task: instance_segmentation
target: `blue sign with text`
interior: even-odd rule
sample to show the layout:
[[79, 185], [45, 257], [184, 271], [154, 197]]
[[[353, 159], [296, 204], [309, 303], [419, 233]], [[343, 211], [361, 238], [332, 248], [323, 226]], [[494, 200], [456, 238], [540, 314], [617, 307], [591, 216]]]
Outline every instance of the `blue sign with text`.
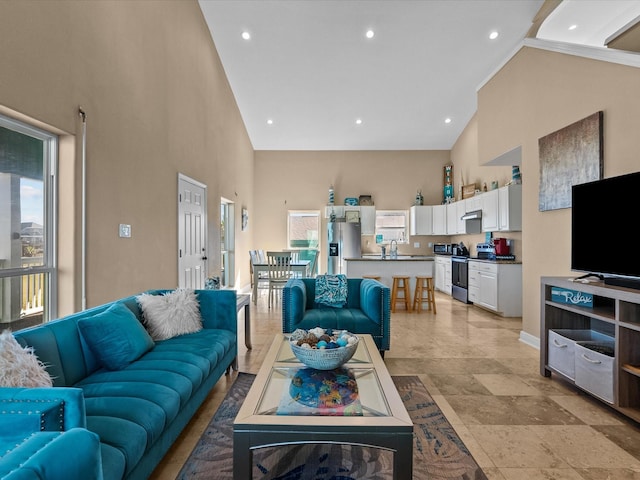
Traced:
[[593, 306], [593, 294], [557, 287], [552, 287], [551, 292], [551, 300], [560, 303], [592, 308]]

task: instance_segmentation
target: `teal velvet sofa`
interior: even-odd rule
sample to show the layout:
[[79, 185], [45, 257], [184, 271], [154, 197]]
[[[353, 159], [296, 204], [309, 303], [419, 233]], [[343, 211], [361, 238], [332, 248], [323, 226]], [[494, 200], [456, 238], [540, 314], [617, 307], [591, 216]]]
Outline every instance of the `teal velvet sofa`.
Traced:
[[316, 302], [316, 278], [300, 278], [289, 280], [284, 286], [282, 296], [282, 310], [283, 332], [290, 333], [297, 329], [309, 329], [319, 326], [323, 328], [344, 329], [356, 334], [371, 334], [382, 356], [390, 347], [390, 289], [374, 279], [347, 278], [347, 303], [342, 307], [335, 307], [325, 306]]
[[[135, 338], [144, 318], [135, 296], [125, 298], [28, 329], [13, 333], [20, 345], [33, 347], [35, 355], [46, 365], [53, 382], [52, 388], [0, 388], [0, 479], [84, 480], [147, 479], [180, 434], [219, 379], [232, 367], [237, 365], [237, 329], [236, 292], [231, 290], [196, 290], [203, 330], [150, 343], [138, 358], [106, 369], [103, 353], [110, 355], [108, 341], [103, 342], [105, 352], [96, 351], [95, 344], [88, 345], [85, 328], [106, 317], [123, 326], [123, 339]], [[34, 431], [33, 422], [24, 422], [24, 408], [3, 408], [9, 405], [19, 406], [27, 401], [36, 406], [37, 418], [47, 418], [51, 401], [51, 418], [58, 416], [59, 420], [46, 422]], [[154, 290], [145, 293], [157, 295], [170, 291]]]

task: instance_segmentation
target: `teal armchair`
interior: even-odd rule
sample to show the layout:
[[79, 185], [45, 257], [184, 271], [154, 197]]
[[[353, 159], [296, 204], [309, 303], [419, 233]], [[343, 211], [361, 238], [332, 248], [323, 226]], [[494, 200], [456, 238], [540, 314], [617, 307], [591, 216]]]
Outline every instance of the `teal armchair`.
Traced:
[[347, 278], [347, 304], [341, 308], [324, 306], [315, 302], [315, 285], [316, 279], [311, 278], [290, 279], [283, 288], [282, 316], [284, 333], [290, 333], [297, 329], [309, 329], [319, 326], [323, 328], [344, 329], [357, 334], [371, 334], [382, 356], [390, 347], [390, 289], [378, 281], [371, 279]]
[[82, 390], [78, 388], [14, 388], [2, 387], [0, 393], [0, 478], [8, 480], [58, 480], [81, 479], [103, 480], [103, 476], [100, 441], [98, 435], [86, 429], [85, 405]]

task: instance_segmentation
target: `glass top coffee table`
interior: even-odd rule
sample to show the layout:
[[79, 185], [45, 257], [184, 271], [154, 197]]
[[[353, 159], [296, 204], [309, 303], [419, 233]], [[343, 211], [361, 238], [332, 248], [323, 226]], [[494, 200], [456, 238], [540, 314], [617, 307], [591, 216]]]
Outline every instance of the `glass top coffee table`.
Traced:
[[[394, 479], [412, 479], [413, 439], [413, 425], [373, 339], [370, 335], [357, 334], [360, 339], [356, 353], [342, 368], [330, 371], [310, 370], [293, 355], [287, 335], [277, 334], [263, 364], [234, 421], [233, 445], [234, 475], [235, 480], [246, 480], [252, 477], [253, 462], [252, 455], [256, 449], [284, 445], [311, 443], [340, 443], [385, 449], [393, 453]], [[323, 388], [322, 395], [314, 394], [320, 384]]]

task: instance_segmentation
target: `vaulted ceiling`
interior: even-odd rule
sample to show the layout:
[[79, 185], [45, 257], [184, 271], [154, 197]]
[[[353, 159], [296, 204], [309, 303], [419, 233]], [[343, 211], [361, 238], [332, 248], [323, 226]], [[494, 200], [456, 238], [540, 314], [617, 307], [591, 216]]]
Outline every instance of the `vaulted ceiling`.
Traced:
[[200, 0], [200, 4], [255, 150], [401, 150], [450, 149], [476, 110], [476, 91], [519, 48], [525, 37], [533, 35], [551, 41], [603, 46], [611, 36], [633, 25], [632, 20], [640, 18], [640, 2], [625, 0], [566, 0], [562, 1], [517, 0]]

